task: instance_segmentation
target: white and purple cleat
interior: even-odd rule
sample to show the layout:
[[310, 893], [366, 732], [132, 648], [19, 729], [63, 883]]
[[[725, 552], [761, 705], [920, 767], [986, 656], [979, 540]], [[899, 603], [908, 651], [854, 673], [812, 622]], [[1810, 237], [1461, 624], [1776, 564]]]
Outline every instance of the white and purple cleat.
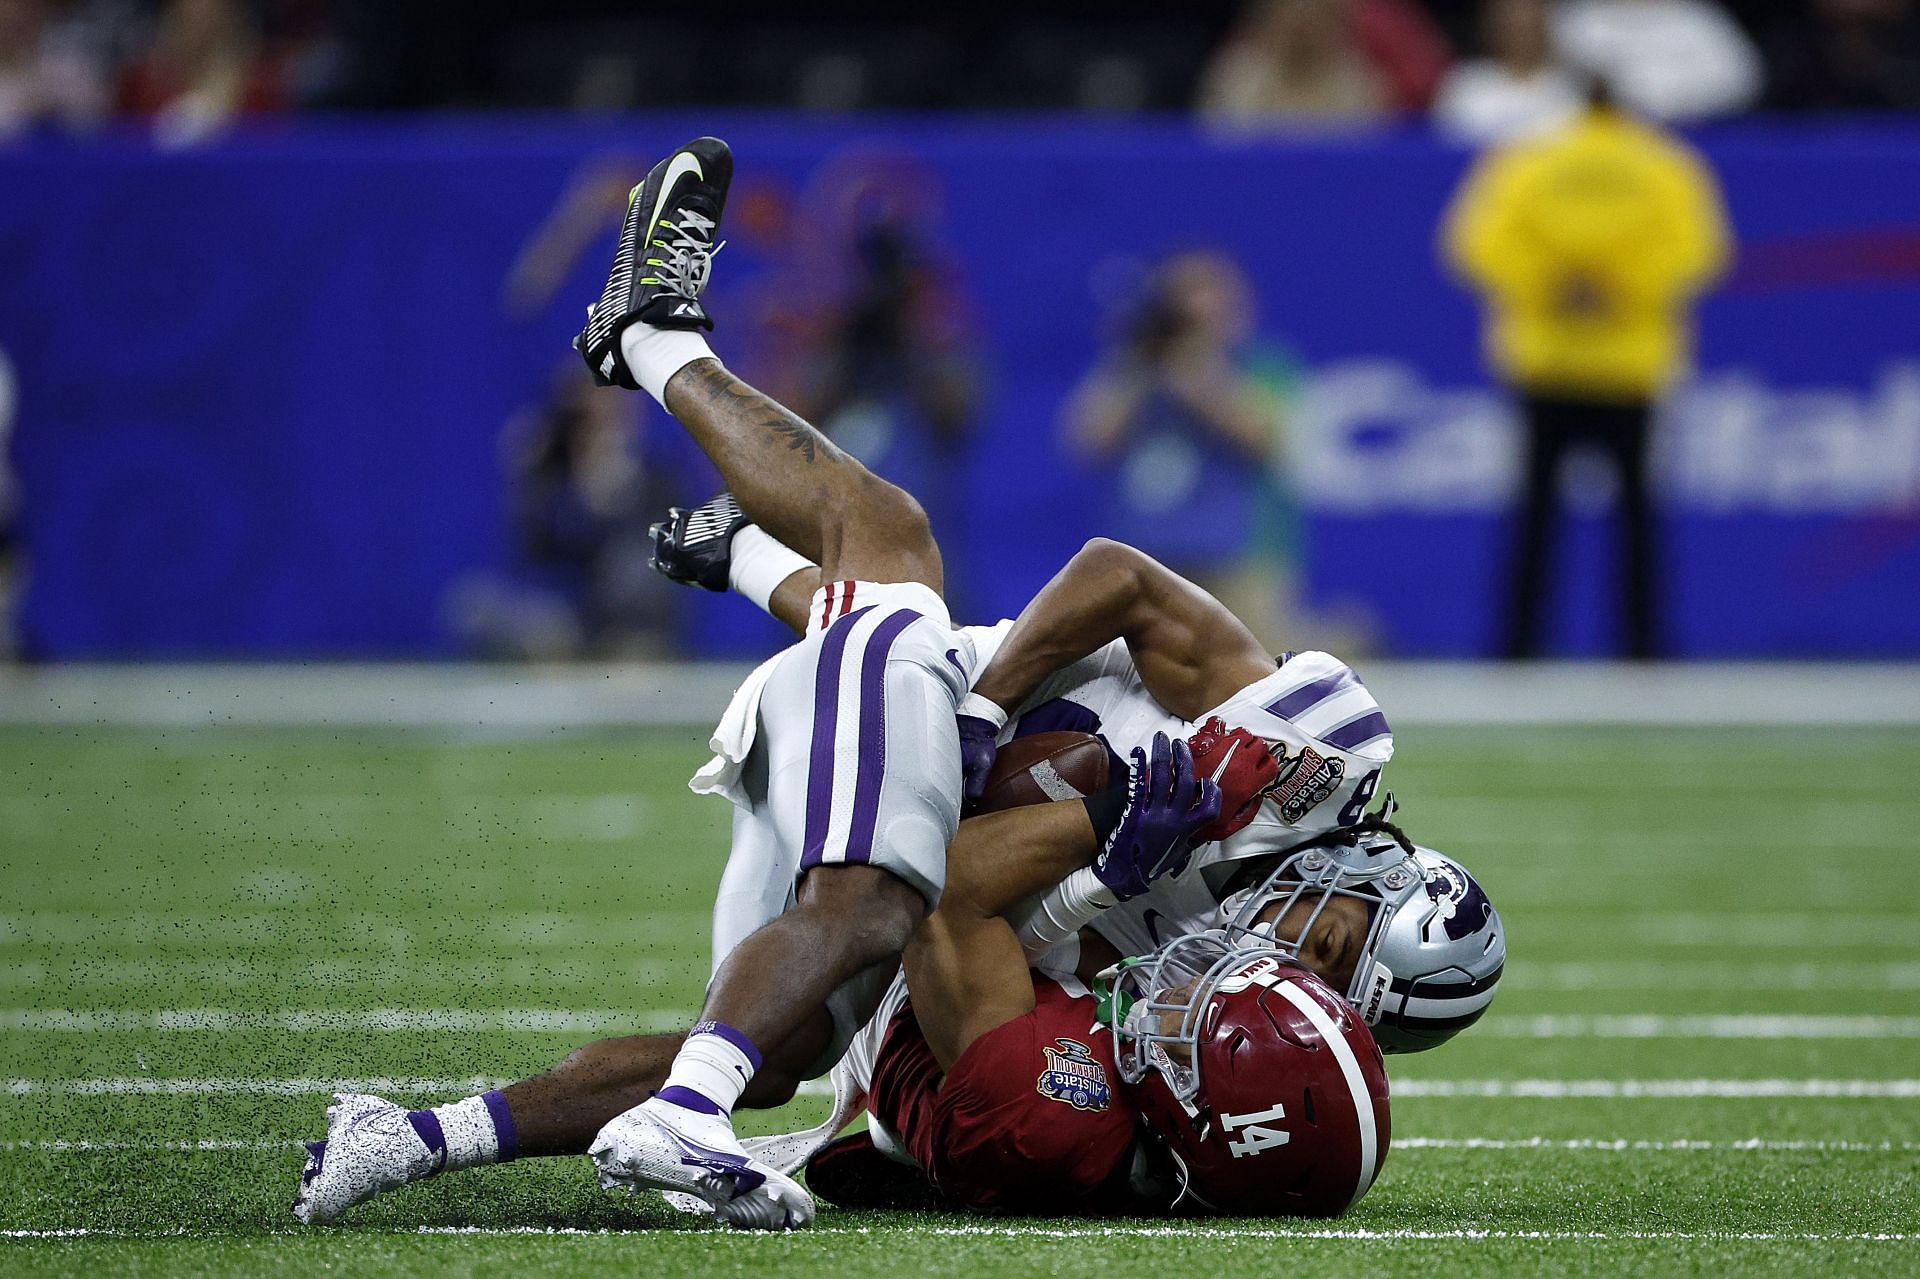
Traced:
[[769, 1165], [751, 1157], [741, 1145], [725, 1113], [703, 1114], [654, 1097], [615, 1118], [601, 1128], [589, 1152], [599, 1170], [600, 1184], [605, 1188], [656, 1189], [703, 1200], [720, 1220], [741, 1229], [792, 1230], [808, 1226], [814, 1218], [814, 1201], [796, 1181]]

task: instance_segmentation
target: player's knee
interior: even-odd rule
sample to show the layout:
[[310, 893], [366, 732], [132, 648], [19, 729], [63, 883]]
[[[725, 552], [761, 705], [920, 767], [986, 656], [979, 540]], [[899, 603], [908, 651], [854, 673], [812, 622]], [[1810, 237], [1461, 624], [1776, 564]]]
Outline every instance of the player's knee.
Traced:
[[931, 522], [921, 504], [907, 491], [869, 472], [865, 472], [860, 482], [859, 504], [866, 522], [882, 533], [890, 544], [906, 549], [921, 543], [932, 543]]
[[900, 953], [926, 910], [926, 900], [916, 888], [888, 871], [869, 866], [820, 866], [808, 875], [802, 887], [799, 908], [818, 913], [847, 951], [862, 967]]
[[1137, 548], [1110, 538], [1096, 536], [1087, 540], [1073, 558], [1075, 566], [1115, 573], [1131, 573], [1137, 571], [1146, 556]]

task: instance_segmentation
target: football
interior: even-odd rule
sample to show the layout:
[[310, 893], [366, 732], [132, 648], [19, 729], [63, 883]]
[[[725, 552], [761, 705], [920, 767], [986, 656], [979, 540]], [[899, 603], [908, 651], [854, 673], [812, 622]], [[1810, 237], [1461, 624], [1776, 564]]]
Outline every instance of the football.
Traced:
[[1082, 798], [1105, 788], [1109, 780], [1110, 755], [1105, 743], [1092, 734], [1070, 731], [1054, 731], [1017, 738], [1000, 749], [991, 770], [979, 810], [988, 812], [1026, 805]]

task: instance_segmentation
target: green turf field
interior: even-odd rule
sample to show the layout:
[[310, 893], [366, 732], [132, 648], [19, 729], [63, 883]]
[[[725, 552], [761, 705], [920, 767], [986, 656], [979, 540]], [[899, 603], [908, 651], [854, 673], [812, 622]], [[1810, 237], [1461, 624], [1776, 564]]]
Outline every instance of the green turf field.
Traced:
[[[321, 1135], [325, 1090], [340, 1079], [378, 1080], [418, 1101], [537, 1071], [586, 1038], [685, 1022], [704, 981], [706, 909], [724, 857], [725, 806], [686, 794], [698, 733], [636, 733], [463, 740], [406, 733], [0, 730], [0, 1273], [482, 1272], [846, 1276], [1221, 1274], [1232, 1264], [1319, 1274], [1920, 1273], [1920, 733], [1836, 731], [1407, 730], [1390, 778], [1411, 832], [1474, 865], [1507, 919], [1513, 953], [1502, 997], [1481, 1027], [1426, 1058], [1393, 1060], [1395, 1146], [1373, 1194], [1338, 1223], [1089, 1223], [821, 1214], [816, 1230], [796, 1237], [735, 1236], [596, 1188], [586, 1160], [534, 1161], [427, 1182], [357, 1211], [342, 1228], [300, 1230], [287, 1213], [304, 1138]], [[813, 1121], [817, 1096], [788, 1116]]]

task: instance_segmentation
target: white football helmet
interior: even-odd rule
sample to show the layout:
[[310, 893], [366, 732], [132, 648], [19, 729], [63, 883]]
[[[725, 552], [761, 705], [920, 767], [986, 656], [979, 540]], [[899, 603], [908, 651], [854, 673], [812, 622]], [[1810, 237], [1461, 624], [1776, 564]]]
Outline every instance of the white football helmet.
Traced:
[[[1291, 853], [1256, 886], [1230, 895], [1221, 905], [1221, 921], [1228, 935], [1295, 955], [1329, 901], [1337, 897], [1359, 898], [1367, 907], [1370, 926], [1346, 995], [1386, 1053], [1416, 1052], [1435, 1047], [1479, 1019], [1493, 1000], [1503, 971], [1507, 945], [1500, 918], [1480, 885], [1460, 864], [1434, 850], [1412, 844], [1392, 825], [1374, 818], [1360, 828], [1322, 839]], [[1276, 937], [1274, 923], [1303, 898], [1314, 901], [1295, 942]]]

